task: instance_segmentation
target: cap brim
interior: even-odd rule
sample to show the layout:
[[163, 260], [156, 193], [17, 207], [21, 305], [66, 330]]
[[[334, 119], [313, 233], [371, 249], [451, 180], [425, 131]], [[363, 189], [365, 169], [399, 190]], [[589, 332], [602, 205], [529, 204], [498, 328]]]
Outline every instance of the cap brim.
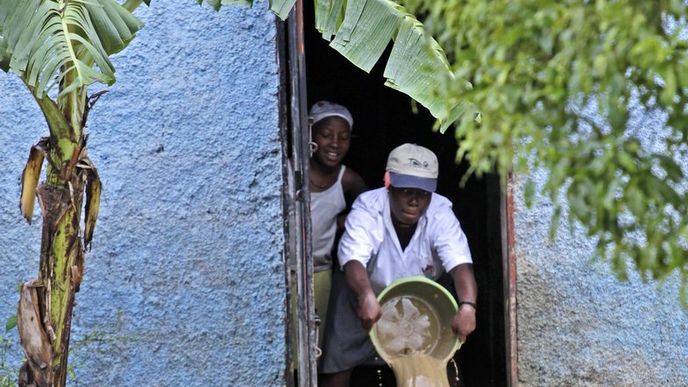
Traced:
[[430, 192], [435, 192], [437, 185], [437, 179], [431, 178], [426, 178], [402, 174], [390, 173], [390, 180], [391, 186], [398, 188], [415, 188], [424, 190]]

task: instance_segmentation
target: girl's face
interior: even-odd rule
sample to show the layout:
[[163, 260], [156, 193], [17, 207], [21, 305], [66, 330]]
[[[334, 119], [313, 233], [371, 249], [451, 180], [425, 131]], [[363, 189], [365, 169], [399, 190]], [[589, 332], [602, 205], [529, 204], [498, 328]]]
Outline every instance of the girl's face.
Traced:
[[317, 150], [313, 153], [313, 157], [324, 166], [331, 167], [337, 167], [342, 161], [349, 149], [351, 132], [348, 123], [340, 117], [332, 116], [324, 119], [316, 123], [313, 127], [313, 141], [318, 145]]

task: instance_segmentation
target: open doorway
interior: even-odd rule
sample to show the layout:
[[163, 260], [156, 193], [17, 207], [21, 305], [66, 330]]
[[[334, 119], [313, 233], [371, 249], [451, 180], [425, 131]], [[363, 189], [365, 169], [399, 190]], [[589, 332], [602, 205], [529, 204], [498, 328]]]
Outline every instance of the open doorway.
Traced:
[[[416, 143], [428, 147], [437, 154], [440, 164], [438, 193], [450, 199], [454, 205], [454, 211], [468, 239], [473, 257], [479, 296], [476, 330], [455, 357], [465, 386], [507, 386], [504, 283], [500, 210], [500, 187], [498, 177], [470, 178], [463, 188], [458, 184], [468, 167], [465, 163], [455, 163], [457, 144], [450, 129], [444, 134], [431, 131], [434, 120], [427, 110], [418, 105], [418, 114], [414, 113], [411, 100], [408, 96], [384, 86], [383, 72], [386, 61], [382, 59], [368, 75], [353, 65], [331, 48], [314, 27], [313, 2], [304, 2], [304, 35], [306, 62], [307, 106], [323, 98], [348, 106], [354, 117], [354, 127], [350, 151], [343, 162], [359, 173], [371, 189], [381, 187], [387, 154], [396, 146], [406, 142]], [[377, 385], [394, 386], [394, 380], [390, 370], [371, 367], [361, 367], [354, 372], [352, 385], [364, 387]]]

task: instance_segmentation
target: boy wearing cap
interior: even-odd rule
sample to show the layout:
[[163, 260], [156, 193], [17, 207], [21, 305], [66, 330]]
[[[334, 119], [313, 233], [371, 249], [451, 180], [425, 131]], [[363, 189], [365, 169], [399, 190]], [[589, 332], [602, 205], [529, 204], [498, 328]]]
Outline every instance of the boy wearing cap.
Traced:
[[374, 358], [375, 352], [367, 333], [382, 314], [376, 296], [395, 279], [422, 274], [435, 280], [446, 270], [452, 277], [461, 305], [452, 322], [452, 328], [462, 341], [475, 329], [475, 303], [477, 296], [477, 288], [473, 273], [471, 256], [465, 236], [451, 208], [451, 202], [443, 196], [434, 193], [437, 184], [438, 164], [436, 156], [429, 149], [413, 144], [403, 144], [390, 152], [386, 168], [389, 175], [389, 186], [360, 194], [346, 220], [346, 228], [339, 245], [338, 256], [344, 275], [335, 275], [329, 323], [326, 334], [325, 352], [321, 361], [321, 372], [327, 374], [323, 381], [323, 386], [348, 386], [352, 368]]

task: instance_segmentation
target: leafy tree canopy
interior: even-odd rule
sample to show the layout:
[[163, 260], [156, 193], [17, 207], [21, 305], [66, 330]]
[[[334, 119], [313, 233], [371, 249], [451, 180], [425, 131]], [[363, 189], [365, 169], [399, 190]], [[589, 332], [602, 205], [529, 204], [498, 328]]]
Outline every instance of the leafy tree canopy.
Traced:
[[[529, 203], [537, 190], [555, 203], [550, 235], [554, 237], [563, 210], [568, 211], [569, 223], [580, 222], [596, 241], [596, 256], [610, 260], [615, 273], [625, 279], [630, 261], [644, 278], [663, 279], [675, 270], [681, 274], [681, 300], [688, 303], [688, 204], [686, 175], [688, 159], [688, 116], [686, 109], [688, 86], [688, 51], [684, 26], [688, 7], [680, 0], [641, 1], [625, 0], [523, 0], [402, 0], [405, 6], [417, 14], [446, 51], [456, 79], [435, 90], [449, 106], [468, 101], [474, 108], [474, 114], [465, 114], [456, 123], [456, 137], [460, 146], [457, 159], [467, 158], [474, 173], [481, 174], [495, 168], [504, 177], [512, 170], [522, 173], [540, 167], [550, 172], [543, 187], [527, 182], [525, 193]], [[648, 147], [628, 123], [633, 105], [664, 117], [665, 123], [651, 123], [661, 143]]]

